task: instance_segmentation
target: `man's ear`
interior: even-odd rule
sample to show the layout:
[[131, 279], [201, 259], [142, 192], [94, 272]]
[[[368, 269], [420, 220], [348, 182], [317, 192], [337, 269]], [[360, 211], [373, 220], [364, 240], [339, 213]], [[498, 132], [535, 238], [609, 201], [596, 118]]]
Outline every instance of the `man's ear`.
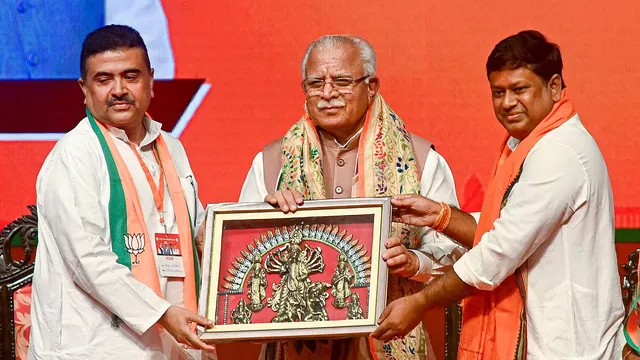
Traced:
[[563, 83], [562, 79], [559, 74], [554, 74], [549, 81], [548, 80], [547, 86], [552, 95], [552, 100], [553, 98], [554, 103], [559, 101], [561, 97], [562, 89], [562, 83]]
[[150, 84], [151, 96], [153, 99], [154, 95], [153, 89], [154, 77], [154, 70], [155, 69], [151, 68], [150, 73]]
[[84, 95], [84, 103], [86, 106], [86, 99], [87, 93], [86, 84], [85, 80], [81, 77], [79, 78], [78, 79], [78, 83]]
[[368, 94], [369, 100], [373, 100], [373, 99], [377, 93], [380, 86], [380, 81], [378, 77], [374, 75], [375, 76], [373, 76], [369, 78], [368, 89]]
[[86, 83], [84, 79], [82, 78], [78, 78], [78, 80], [77, 80], [80, 87], [83, 92], [83, 93], [86, 97]]

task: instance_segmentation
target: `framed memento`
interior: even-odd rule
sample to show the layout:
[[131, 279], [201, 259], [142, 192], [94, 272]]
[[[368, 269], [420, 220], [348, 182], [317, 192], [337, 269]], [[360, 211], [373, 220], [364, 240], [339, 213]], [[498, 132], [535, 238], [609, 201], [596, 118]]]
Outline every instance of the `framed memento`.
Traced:
[[208, 342], [297, 338], [325, 338], [368, 334], [376, 328], [376, 321], [386, 304], [387, 268], [381, 258], [383, 244], [390, 232], [391, 210], [389, 198], [357, 198], [307, 201], [294, 213], [285, 214], [265, 203], [231, 203], [208, 206], [199, 310], [200, 314], [214, 321], [214, 326], [201, 332], [200, 337]]

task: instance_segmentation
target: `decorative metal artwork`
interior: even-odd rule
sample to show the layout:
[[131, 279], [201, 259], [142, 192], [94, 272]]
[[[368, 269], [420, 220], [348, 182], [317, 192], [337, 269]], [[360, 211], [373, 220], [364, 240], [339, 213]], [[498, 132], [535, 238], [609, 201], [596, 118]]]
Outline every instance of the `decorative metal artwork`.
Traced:
[[338, 264], [334, 272], [332, 279], [332, 284], [333, 288], [331, 292], [334, 297], [333, 306], [339, 309], [347, 307], [348, 303], [348, 299], [352, 294], [351, 287], [354, 277], [353, 273], [349, 269], [346, 263], [347, 260], [344, 254], [340, 253], [338, 257]]
[[261, 256], [257, 255], [254, 258], [254, 263], [248, 279], [248, 293], [250, 302], [247, 306], [253, 313], [261, 310], [265, 307], [265, 303], [261, 302], [266, 298], [267, 279], [265, 270], [261, 262]]
[[248, 307], [244, 299], [241, 299], [238, 304], [236, 308], [232, 310], [231, 315], [232, 320], [233, 324], [251, 324], [251, 319], [252, 311]]
[[358, 293], [353, 293], [350, 295], [350, 299], [347, 306], [348, 309], [347, 314], [347, 319], [352, 320], [358, 319], [362, 319], [364, 318], [364, 314], [360, 304], [359, 297]]
[[[244, 294], [246, 289], [246, 302], [243, 297], [231, 312], [232, 324], [251, 324], [252, 313], [261, 312], [266, 306], [273, 311], [272, 323], [293, 322], [330, 321], [327, 310], [327, 299], [332, 296], [331, 305], [337, 309], [347, 308], [347, 319], [363, 319], [364, 315], [358, 294], [352, 291], [352, 287], [369, 288], [371, 266], [370, 257], [362, 244], [345, 230], [340, 231], [338, 226], [320, 224], [308, 225], [299, 225], [278, 227], [261, 234], [244, 248], [231, 264], [222, 286], [226, 291], [219, 294]], [[327, 245], [338, 251], [337, 263], [330, 283], [311, 280], [310, 275], [324, 273], [326, 267], [321, 246], [312, 247], [314, 242]], [[267, 274], [276, 274], [280, 280], [271, 284], [272, 294], [267, 299]]]

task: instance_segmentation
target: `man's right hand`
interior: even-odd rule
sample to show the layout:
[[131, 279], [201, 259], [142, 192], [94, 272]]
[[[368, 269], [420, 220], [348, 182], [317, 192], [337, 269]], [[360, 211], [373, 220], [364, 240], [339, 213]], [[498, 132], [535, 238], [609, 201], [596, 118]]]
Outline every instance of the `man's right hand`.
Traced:
[[297, 210], [298, 206], [303, 204], [304, 199], [301, 193], [295, 190], [283, 190], [281, 191], [277, 191], [269, 194], [265, 197], [264, 201], [272, 205], [280, 208], [283, 213], [294, 212]]
[[442, 208], [440, 204], [434, 201], [419, 195], [396, 195], [391, 198], [391, 203], [394, 208], [393, 211], [393, 221], [416, 226], [429, 227], [433, 226]]
[[[442, 209], [440, 203], [434, 201], [419, 195], [396, 195], [391, 198], [391, 204], [394, 207], [392, 217], [393, 222], [401, 222], [410, 225], [433, 228], [436, 220]], [[451, 207], [451, 217], [446, 227], [442, 232], [449, 237], [468, 249], [472, 248], [474, 244], [475, 233], [477, 228], [476, 220], [471, 215], [452, 206]]]
[[195, 323], [208, 328], [213, 327], [213, 322], [206, 318], [181, 307], [171, 305], [158, 321], [179, 343], [187, 345], [195, 349], [209, 350], [211, 351], [216, 350], [214, 346], [204, 343], [191, 329], [191, 323]]

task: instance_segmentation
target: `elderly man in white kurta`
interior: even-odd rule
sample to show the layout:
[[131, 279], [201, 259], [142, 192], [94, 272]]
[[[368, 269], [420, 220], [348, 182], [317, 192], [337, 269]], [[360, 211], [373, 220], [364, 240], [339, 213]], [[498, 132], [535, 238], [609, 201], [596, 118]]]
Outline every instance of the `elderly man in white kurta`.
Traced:
[[[309, 46], [302, 62], [303, 87], [306, 97], [305, 114], [283, 137], [267, 145], [255, 158], [243, 186], [240, 198], [241, 202], [266, 200], [286, 212], [295, 209], [305, 199], [368, 197], [387, 196], [402, 193], [419, 193], [457, 206], [454, 182], [450, 169], [442, 156], [437, 153], [430, 142], [406, 131], [404, 123], [377, 92], [380, 82], [376, 75], [376, 61], [374, 49], [363, 39], [351, 36], [323, 36]], [[388, 288], [391, 299], [417, 291], [434, 275], [450, 267], [465, 250], [448, 238], [428, 229], [396, 226], [394, 236], [385, 242], [386, 250], [383, 256], [391, 273]], [[435, 359], [429, 340], [421, 325], [406, 339], [374, 344], [370, 349], [366, 338], [337, 340], [326, 342], [319, 341], [311, 347], [301, 346], [294, 341], [264, 347], [261, 356], [267, 359], [319, 359], [330, 356], [339, 359], [370, 359], [373, 351], [380, 358]]]
[[[202, 343], [193, 331], [196, 324], [211, 326], [212, 322], [196, 314], [196, 291], [198, 264], [193, 237], [205, 215], [197, 196], [197, 187], [185, 152], [180, 142], [161, 130], [161, 124], [145, 116], [152, 94], [153, 74], [143, 41], [135, 30], [125, 26], [110, 25], [90, 33], [83, 44], [80, 85], [85, 95], [87, 117], [57, 143], [45, 161], [37, 179], [37, 203], [39, 218], [38, 247], [33, 281], [32, 324], [29, 353], [29, 359], [189, 359], [200, 357], [200, 351], [188, 351], [184, 347], [213, 350], [212, 346]], [[167, 256], [156, 252], [162, 244], [169, 241], [180, 249], [181, 256]]]

